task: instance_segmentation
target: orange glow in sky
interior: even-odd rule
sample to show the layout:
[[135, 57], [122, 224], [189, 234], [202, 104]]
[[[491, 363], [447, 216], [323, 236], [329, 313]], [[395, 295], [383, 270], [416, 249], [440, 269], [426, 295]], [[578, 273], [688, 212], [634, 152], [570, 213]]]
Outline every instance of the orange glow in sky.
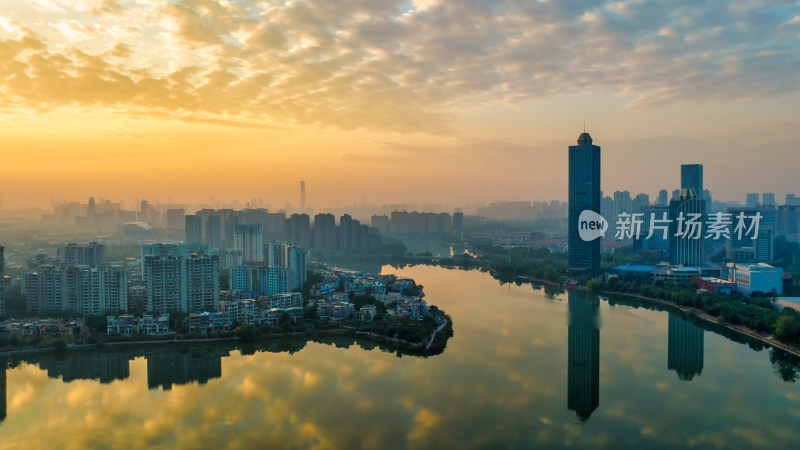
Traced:
[[0, 11], [0, 120], [3, 208], [49, 205], [51, 200], [84, 200], [92, 196], [130, 201], [134, 198], [181, 202], [261, 198], [274, 205], [297, 202], [299, 180], [307, 180], [310, 206], [359, 203], [364, 195], [372, 203], [427, 202], [458, 204], [475, 201], [566, 199], [566, 147], [574, 143], [586, 120], [595, 143], [603, 147], [603, 191], [657, 192], [678, 187], [680, 163], [704, 163], [706, 184], [716, 198], [743, 200], [746, 192], [798, 193], [800, 125], [800, 5], [778, 7], [766, 1], [724, 2], [711, 6], [630, 1], [597, 1], [576, 5], [561, 2], [397, 0], [188, 1], [112, 0], [9, 0]]

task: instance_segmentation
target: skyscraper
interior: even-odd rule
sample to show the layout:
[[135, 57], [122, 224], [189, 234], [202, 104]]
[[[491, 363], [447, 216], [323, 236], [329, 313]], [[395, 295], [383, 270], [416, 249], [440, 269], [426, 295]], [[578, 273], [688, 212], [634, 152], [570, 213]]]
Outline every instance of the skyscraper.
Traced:
[[577, 146], [569, 146], [569, 190], [568, 221], [569, 267], [571, 271], [582, 272], [593, 272], [599, 270], [600, 262], [600, 239], [587, 242], [582, 240], [579, 233], [579, 217], [582, 211], [589, 210], [601, 214], [601, 191], [600, 187], [601, 147], [592, 144], [592, 138], [586, 131], [578, 137]]
[[774, 206], [776, 205], [775, 198], [775, 194], [773, 193], [763, 193], [762, 196], [762, 204], [765, 205]]
[[[696, 191], [690, 188], [681, 189], [679, 199], [670, 201], [669, 248], [669, 261], [671, 265], [699, 266], [703, 264], [705, 256], [705, 235], [706, 231], [705, 222], [706, 211], [705, 201], [698, 197]], [[693, 219], [698, 225], [690, 225], [689, 221]]]
[[693, 189], [698, 197], [702, 197], [703, 187], [703, 164], [683, 164], [681, 167], [681, 189]]
[[305, 181], [300, 180], [300, 207], [301, 209], [305, 209], [306, 205], [306, 186]]

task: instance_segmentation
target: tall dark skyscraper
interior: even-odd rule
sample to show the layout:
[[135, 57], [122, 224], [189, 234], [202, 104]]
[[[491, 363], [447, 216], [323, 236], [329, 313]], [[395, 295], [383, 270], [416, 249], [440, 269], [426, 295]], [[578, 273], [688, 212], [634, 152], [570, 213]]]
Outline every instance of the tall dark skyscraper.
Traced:
[[681, 167], [681, 189], [693, 189], [697, 196], [701, 198], [703, 191], [703, 164], [683, 164]]
[[601, 194], [600, 181], [601, 159], [601, 147], [592, 144], [592, 137], [585, 132], [578, 137], [577, 146], [569, 146], [569, 192], [568, 221], [569, 267], [571, 271], [580, 272], [594, 272], [600, 269], [600, 238], [587, 242], [582, 240], [579, 233], [579, 217], [582, 211], [591, 210], [600, 215], [601, 209]]
[[569, 323], [568, 332], [568, 409], [575, 412], [580, 420], [586, 421], [599, 405], [599, 338], [598, 313], [599, 301], [570, 290], [568, 294]]
[[697, 375], [701, 374], [703, 368], [704, 350], [704, 331], [699, 327], [670, 313], [668, 325], [668, 369], [676, 371], [680, 379], [684, 381], [689, 381]]

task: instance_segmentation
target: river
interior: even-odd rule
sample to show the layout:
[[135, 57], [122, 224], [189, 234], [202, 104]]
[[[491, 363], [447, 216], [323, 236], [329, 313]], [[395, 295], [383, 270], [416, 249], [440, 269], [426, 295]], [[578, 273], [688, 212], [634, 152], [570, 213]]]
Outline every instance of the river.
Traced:
[[[278, 340], [261, 345], [258, 350], [229, 344], [76, 351], [63, 355], [32, 355], [4, 363], [0, 448], [152, 448], [437, 448], [626, 447], [671, 448], [678, 446], [758, 448], [794, 448], [800, 440], [800, 386], [779, 373], [769, 359], [774, 351], [726, 337], [658, 307], [637, 307], [623, 299], [601, 300], [579, 292], [549, 293], [528, 284], [502, 284], [486, 273], [422, 266], [397, 269], [386, 266], [384, 272], [413, 277], [425, 290], [427, 301], [442, 308], [453, 319], [454, 333], [443, 354], [425, 358], [396, 355], [348, 338], [317, 342]], [[787, 358], [788, 373], [796, 363]]]

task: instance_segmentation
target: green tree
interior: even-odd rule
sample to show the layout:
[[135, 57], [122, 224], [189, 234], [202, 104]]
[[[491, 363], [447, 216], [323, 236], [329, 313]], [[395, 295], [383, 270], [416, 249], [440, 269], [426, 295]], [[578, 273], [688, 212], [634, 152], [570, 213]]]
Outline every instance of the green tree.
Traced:
[[781, 341], [795, 343], [798, 339], [798, 334], [800, 334], [800, 324], [796, 318], [795, 315], [790, 313], [791, 314], [782, 314], [779, 316], [775, 326], [775, 337]]
[[251, 342], [255, 339], [256, 331], [256, 327], [249, 323], [245, 323], [239, 327], [238, 333], [237, 333], [241, 340], [245, 342]]

